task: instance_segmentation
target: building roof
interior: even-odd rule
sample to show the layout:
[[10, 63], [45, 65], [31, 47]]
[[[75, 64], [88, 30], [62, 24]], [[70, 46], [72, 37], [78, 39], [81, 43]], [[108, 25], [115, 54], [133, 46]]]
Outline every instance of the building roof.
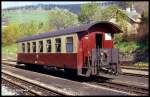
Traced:
[[25, 37], [17, 40], [16, 42], [19, 43], [17, 42], [22, 42], [26, 41], [39, 39], [46, 38], [50, 37], [63, 35], [75, 33], [80, 33], [84, 31], [88, 31], [89, 29], [95, 25], [100, 25], [101, 27], [105, 27], [104, 26], [109, 28], [109, 30], [110, 28], [112, 32], [110, 33], [118, 33], [123, 31], [117, 26], [118, 25], [111, 23], [113, 22], [104, 21], [100, 21], [102, 22], [95, 22], [93, 23], [80, 26], [72, 27], [68, 28], [55, 31], [50, 32], [42, 33], [35, 35]]

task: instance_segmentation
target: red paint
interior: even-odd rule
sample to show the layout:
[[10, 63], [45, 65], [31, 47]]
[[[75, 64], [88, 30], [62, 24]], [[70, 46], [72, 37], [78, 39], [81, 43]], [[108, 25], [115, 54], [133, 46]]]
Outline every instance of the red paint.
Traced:
[[[106, 27], [101, 25], [102, 26], [96, 25], [92, 27], [88, 30], [89, 31], [77, 33], [78, 35], [78, 40], [79, 38], [77, 45], [78, 43], [77, 53], [73, 54], [73, 53], [41, 53], [34, 54], [36, 53], [31, 53], [27, 54], [19, 53], [18, 56], [18, 61], [20, 62], [27, 63], [31, 63], [45, 65], [53, 66], [63, 68], [71, 68], [73, 69], [82, 68], [86, 66], [85, 61], [86, 63], [86, 57], [91, 54], [92, 48], [96, 48], [96, 34], [101, 34], [102, 36], [102, 48], [113, 48], [113, 40], [109, 40], [105, 40], [105, 33], [107, 32], [111, 33], [112, 39], [113, 39], [113, 34], [109, 28], [109, 26]], [[37, 54], [38, 56], [38, 58], [37, 59]], [[37, 61], [37, 63], [34, 62]]]
[[85, 61], [86, 63], [86, 56], [87, 58], [89, 54], [90, 55], [93, 48], [96, 48], [96, 34], [101, 34], [102, 36], [102, 48], [113, 48], [113, 40], [112, 39], [110, 40], [105, 40], [105, 32], [101, 32], [101, 30], [94, 32], [90, 32], [85, 35], [80, 36], [79, 43], [78, 51], [77, 55], [78, 59], [77, 57], [78, 61], [77, 59], [78, 66], [77, 64], [78, 68], [85, 67], [86, 66]]
[[45, 65], [58, 67], [63, 68], [71, 68], [73, 69], [77, 68], [77, 54], [75, 53], [71, 53], [69, 54], [65, 53], [67, 54], [63, 53], [64, 54], [60, 53], [48, 53], [50, 54], [46, 53], [29, 53], [31, 54], [25, 53], [18, 53], [18, 62], [26, 63], [31, 64], [36, 64]]
[[34, 63], [36, 60], [36, 54], [34, 53], [27, 53], [29, 54], [25, 53], [18, 53], [17, 56], [17, 61], [19, 62], [30, 63]]
[[112, 39], [110, 40], [105, 40], [105, 32], [104, 34], [103, 47], [104, 48], [113, 48], [113, 41], [112, 38], [113, 40], [113, 35], [111, 34]]

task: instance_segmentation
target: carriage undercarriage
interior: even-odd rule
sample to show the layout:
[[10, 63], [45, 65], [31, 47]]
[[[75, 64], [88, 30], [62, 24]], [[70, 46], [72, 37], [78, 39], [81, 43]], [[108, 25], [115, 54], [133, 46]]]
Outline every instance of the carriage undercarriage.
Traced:
[[117, 49], [111, 48], [107, 49], [95, 48], [96, 49], [92, 49], [92, 53], [87, 57], [87, 61], [86, 65], [87, 64], [85, 68], [79, 69], [78, 70], [78, 75], [80, 75], [88, 77], [92, 75], [98, 76], [109, 77], [107, 78], [112, 78], [118, 75], [121, 71], [119, 64], [119, 51]]

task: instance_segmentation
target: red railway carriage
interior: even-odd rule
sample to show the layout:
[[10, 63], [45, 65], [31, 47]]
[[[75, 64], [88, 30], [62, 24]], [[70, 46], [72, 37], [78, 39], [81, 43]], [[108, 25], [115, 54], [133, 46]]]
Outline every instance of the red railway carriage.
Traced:
[[27, 37], [17, 40], [18, 48], [18, 53], [17, 60], [18, 64], [24, 64], [29, 65], [34, 64], [44, 66], [50, 66], [59, 68], [63, 68], [65, 70], [76, 71], [77, 75], [87, 76], [87, 77], [92, 75], [99, 76], [110, 77], [115, 76], [120, 72], [119, 57], [119, 52], [117, 49], [113, 48], [113, 35], [116, 33], [122, 32], [118, 26], [110, 22], [102, 21], [103, 22], [99, 22], [88, 24], [81, 26], [63, 29], [58, 31], [49, 32], [31, 36]]

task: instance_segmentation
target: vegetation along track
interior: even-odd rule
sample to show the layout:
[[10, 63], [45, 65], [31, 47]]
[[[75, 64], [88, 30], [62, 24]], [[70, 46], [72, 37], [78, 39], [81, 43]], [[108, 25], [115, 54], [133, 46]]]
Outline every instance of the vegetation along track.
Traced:
[[11, 75], [3, 71], [2, 72], [2, 78], [3, 80], [8, 82], [25, 90], [28, 92], [30, 93], [28, 94], [39, 96], [48, 96], [48, 95], [52, 96], [56, 95], [54, 96], [59, 95], [57, 96], [62, 95], [67, 95], [64, 93], [65, 94], [61, 93], [57, 92], [58, 91], [51, 90], [39, 84], [36, 84], [32, 82], [28, 81], [13, 75]]

